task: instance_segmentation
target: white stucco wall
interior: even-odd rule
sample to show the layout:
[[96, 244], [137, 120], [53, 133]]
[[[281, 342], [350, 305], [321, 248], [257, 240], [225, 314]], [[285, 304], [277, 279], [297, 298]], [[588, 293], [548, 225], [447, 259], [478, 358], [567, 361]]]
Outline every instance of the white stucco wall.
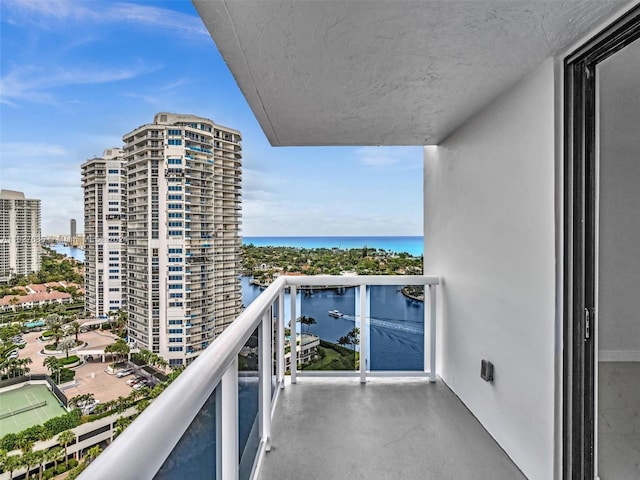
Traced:
[[[440, 297], [439, 352], [439, 373], [530, 480], [548, 480], [554, 477], [554, 392], [555, 254], [554, 192], [555, 168], [554, 63], [550, 60], [475, 116], [437, 147], [425, 147], [425, 272], [444, 276]], [[495, 380], [491, 385], [480, 378], [480, 359], [490, 360], [495, 366]]]
[[638, 210], [640, 203], [640, 87], [640, 45], [636, 42], [604, 61], [598, 68], [599, 94], [599, 249], [598, 341], [600, 360], [611, 361], [640, 361], [640, 311], [638, 307], [638, 294], [640, 290], [640, 214]]

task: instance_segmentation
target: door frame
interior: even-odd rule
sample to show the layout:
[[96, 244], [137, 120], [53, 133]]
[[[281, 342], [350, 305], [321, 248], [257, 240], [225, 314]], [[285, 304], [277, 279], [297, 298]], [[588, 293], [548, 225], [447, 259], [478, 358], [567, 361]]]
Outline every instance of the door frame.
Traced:
[[597, 133], [596, 84], [597, 64], [640, 37], [640, 5], [637, 5], [564, 59], [564, 129], [563, 212], [564, 216], [563, 301], [563, 425], [562, 479], [567, 480], [593, 479], [595, 474], [595, 430], [596, 426], [595, 397], [595, 374], [597, 355], [595, 350], [597, 266], [597, 158], [596, 143]]

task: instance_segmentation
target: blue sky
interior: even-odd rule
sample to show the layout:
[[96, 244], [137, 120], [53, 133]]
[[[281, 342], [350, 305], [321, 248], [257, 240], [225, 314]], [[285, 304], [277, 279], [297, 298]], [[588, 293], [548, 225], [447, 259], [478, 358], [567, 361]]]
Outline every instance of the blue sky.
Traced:
[[119, 2], [96, 0], [1, 0], [0, 7], [0, 188], [24, 191], [28, 198], [41, 198], [43, 235], [69, 232], [69, 218], [77, 218], [79, 232], [83, 223], [80, 165], [88, 158], [101, 155], [105, 148], [122, 146], [122, 135], [151, 120], [158, 111], [196, 114], [243, 132], [243, 236], [296, 235], [422, 235], [422, 149], [418, 147], [271, 147], [189, 0], [168, 0]]

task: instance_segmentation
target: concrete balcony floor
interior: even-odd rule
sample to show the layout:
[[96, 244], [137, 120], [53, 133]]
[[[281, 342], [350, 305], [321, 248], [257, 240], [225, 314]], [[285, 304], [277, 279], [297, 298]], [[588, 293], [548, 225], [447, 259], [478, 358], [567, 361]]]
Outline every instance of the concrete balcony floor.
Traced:
[[426, 379], [372, 378], [363, 386], [354, 378], [315, 378], [305, 377], [281, 391], [272, 426], [272, 448], [265, 456], [260, 480], [339, 480], [374, 479], [467, 480], [517, 480], [526, 478], [456, 396], [439, 380], [434, 384], [427, 383]]

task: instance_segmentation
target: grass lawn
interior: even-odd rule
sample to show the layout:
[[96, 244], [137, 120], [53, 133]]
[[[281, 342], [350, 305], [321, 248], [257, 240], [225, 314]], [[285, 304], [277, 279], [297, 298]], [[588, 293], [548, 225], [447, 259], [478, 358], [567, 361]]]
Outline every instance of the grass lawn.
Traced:
[[320, 348], [324, 349], [326, 354], [324, 359], [319, 358], [303, 366], [302, 370], [355, 370], [355, 353], [349, 349], [322, 340]]

